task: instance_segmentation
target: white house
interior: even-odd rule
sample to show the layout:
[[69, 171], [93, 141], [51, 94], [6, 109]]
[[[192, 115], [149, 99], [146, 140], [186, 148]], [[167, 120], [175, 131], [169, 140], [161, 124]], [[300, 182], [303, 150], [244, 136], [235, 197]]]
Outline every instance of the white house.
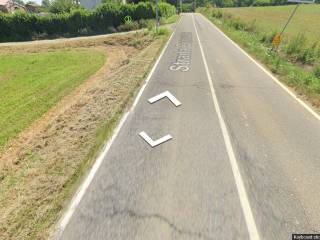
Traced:
[[[80, 0], [80, 5], [86, 8], [87, 9], [92, 9], [94, 8], [101, 3], [101, 0]], [[126, 0], [122, 0], [120, 1], [124, 4], [126, 4]]]
[[0, 12], [11, 13], [17, 10], [21, 10], [26, 11], [26, 10], [25, 6], [21, 5], [17, 3], [12, 0], [0, 0]]

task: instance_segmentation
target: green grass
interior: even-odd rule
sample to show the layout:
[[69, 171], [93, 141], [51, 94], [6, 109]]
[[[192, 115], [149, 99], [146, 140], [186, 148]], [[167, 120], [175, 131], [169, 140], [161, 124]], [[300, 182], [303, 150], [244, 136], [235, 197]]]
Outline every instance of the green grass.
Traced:
[[34, 53], [13, 53], [9, 55], [0, 55], [0, 149], [12, 138], [16, 136], [23, 130], [52, 107], [63, 97], [69, 93], [102, 66], [105, 61], [106, 56], [101, 52], [94, 50], [59, 50], [61, 51]]
[[[145, 48], [137, 48], [138, 52], [132, 56], [128, 62], [103, 77], [110, 85], [100, 84], [98, 89], [107, 91], [98, 91], [95, 96], [104, 99], [108, 98], [112, 95], [111, 107], [95, 120], [91, 129], [83, 132], [82, 139], [90, 139], [90, 141], [83, 141], [79, 140], [79, 145], [67, 151], [80, 151], [82, 152], [78, 157], [68, 152], [63, 156], [47, 155], [37, 151], [37, 146], [31, 147], [24, 155], [16, 170], [9, 168], [2, 177], [0, 171], [0, 205], [3, 210], [15, 202], [17, 207], [8, 209], [9, 214], [4, 213], [5, 217], [0, 220], [0, 240], [2, 235], [5, 239], [47, 239], [50, 232], [54, 229], [54, 225], [63, 212], [63, 208], [70, 199], [75, 191], [83, 176], [93, 163], [99, 153], [112, 133], [119, 120], [130, 104], [161, 50], [168, 38], [169, 34], [161, 35], [151, 38], [152, 33], [140, 33], [141, 43]], [[58, 136], [68, 136], [74, 139], [80, 136], [72, 136], [74, 133], [61, 134], [62, 130], [57, 132]], [[93, 100], [88, 102], [90, 109], [99, 110], [95, 107], [96, 103]], [[42, 145], [42, 150], [50, 150], [52, 148]], [[57, 143], [52, 141], [49, 146]], [[131, 35], [131, 38], [136, 38], [136, 35]], [[129, 39], [127, 43], [133, 41]], [[37, 137], [41, 139], [41, 135]], [[144, 59], [147, 61], [140, 61]]]
[[167, 18], [161, 18], [161, 24], [171, 24], [176, 22], [180, 19], [180, 15], [176, 14], [177, 15], [173, 15]]
[[[268, 32], [276, 31], [280, 32], [288, 19], [295, 6], [290, 5], [288, 6], [281, 6], [259, 7], [230, 8], [222, 8], [222, 12], [231, 14], [235, 17], [239, 18], [243, 21], [248, 23], [254, 21], [257, 26], [261, 31]], [[320, 40], [320, 27], [319, 23], [320, 15], [320, 4], [306, 4], [300, 6], [288, 27], [284, 35], [290, 38], [291, 37], [296, 35], [299, 33], [304, 33], [310, 43]]]

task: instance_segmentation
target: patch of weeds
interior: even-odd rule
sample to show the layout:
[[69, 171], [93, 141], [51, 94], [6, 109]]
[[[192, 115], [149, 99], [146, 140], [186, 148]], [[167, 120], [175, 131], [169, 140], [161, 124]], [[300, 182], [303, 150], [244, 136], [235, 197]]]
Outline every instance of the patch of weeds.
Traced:
[[289, 56], [295, 61], [302, 62], [300, 63], [306, 64], [310, 64], [316, 61], [316, 60], [319, 56], [319, 51], [318, 44], [317, 42], [313, 44], [309, 47], [307, 43], [307, 40], [304, 33], [300, 33], [299, 34], [292, 38], [288, 43], [284, 49], [285, 53]]
[[319, 49], [317, 41], [316, 43], [312, 44], [311, 47], [309, 47], [305, 48], [302, 52], [298, 57], [298, 59], [300, 62], [310, 64], [315, 62], [319, 57]]
[[314, 68], [313, 73], [316, 77], [320, 79], [320, 66], [318, 66]]
[[277, 33], [277, 31], [271, 31], [273, 32], [266, 33], [262, 33], [261, 36], [260, 42], [265, 43], [263, 44], [271, 45], [272, 42]]
[[162, 17], [160, 20], [160, 24], [162, 25], [174, 23], [178, 21], [180, 17], [180, 16], [176, 14], [177, 15], [173, 15], [167, 18]]
[[110, 25], [107, 29], [107, 33], [116, 33], [117, 31], [117, 29], [115, 27], [111, 26]]
[[223, 14], [222, 14], [221, 10], [217, 10], [213, 9], [211, 15], [212, 17], [220, 19], [218, 18], [222, 18]]
[[163, 27], [157, 27], [159, 28], [154, 28], [153, 35], [155, 37], [160, 36], [167, 35], [169, 34], [169, 30], [167, 28]]
[[151, 19], [146, 19], [148, 20], [144, 19], [140, 19], [142, 20], [138, 20], [140, 21], [138, 22], [141, 28], [147, 28], [148, 30], [152, 30], [156, 23], [155, 24], [155, 20]]
[[279, 73], [281, 69], [281, 62], [280, 58], [273, 56], [272, 61], [271, 67], [272, 65], [271, 71], [274, 73]]
[[255, 18], [254, 20], [249, 23], [249, 24], [245, 26], [245, 30], [248, 32], [256, 32], [257, 31], [256, 20]]
[[129, 31], [136, 30], [140, 28], [139, 23], [135, 21], [136, 22], [132, 22], [128, 21], [129, 22], [126, 22], [118, 27], [117, 28], [118, 31], [120, 32]]
[[306, 42], [306, 38], [304, 34], [300, 33], [299, 34], [292, 38], [289, 42], [285, 49], [285, 52], [289, 55], [293, 55], [301, 52], [302, 51], [302, 47], [304, 46]]

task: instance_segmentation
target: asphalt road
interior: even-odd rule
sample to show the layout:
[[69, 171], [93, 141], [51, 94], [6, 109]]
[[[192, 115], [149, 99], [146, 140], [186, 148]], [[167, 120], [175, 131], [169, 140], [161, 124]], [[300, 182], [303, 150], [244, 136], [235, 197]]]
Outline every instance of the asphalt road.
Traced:
[[[71, 240], [94, 239], [145, 239], [149, 240], [192, 239], [291, 239], [291, 233], [314, 233], [320, 230], [320, 121], [310, 113], [200, 14], [184, 14], [138, 103], [125, 122], [62, 234], [61, 239]], [[174, 138], [164, 143], [152, 148], [138, 134], [143, 130], [154, 140], [169, 134]], [[176, 108], [167, 98], [151, 104], [147, 100], [165, 91], [170, 91], [182, 104]]]

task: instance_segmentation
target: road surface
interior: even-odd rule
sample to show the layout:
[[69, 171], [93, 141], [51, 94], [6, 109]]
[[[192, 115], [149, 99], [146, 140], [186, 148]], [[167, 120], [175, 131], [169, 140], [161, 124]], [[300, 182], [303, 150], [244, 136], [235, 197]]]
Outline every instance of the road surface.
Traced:
[[[60, 239], [70, 240], [127, 239], [165, 240], [176, 239], [291, 239], [291, 233], [314, 233], [320, 231], [320, 121], [292, 97], [255, 63], [200, 14], [184, 14], [141, 97], [123, 125], [85, 193], [60, 235]], [[168, 90], [182, 104], [177, 107], [166, 98], [151, 104], [148, 99]], [[154, 140], [170, 134], [172, 139], [152, 148], [139, 134], [143, 131]]]

